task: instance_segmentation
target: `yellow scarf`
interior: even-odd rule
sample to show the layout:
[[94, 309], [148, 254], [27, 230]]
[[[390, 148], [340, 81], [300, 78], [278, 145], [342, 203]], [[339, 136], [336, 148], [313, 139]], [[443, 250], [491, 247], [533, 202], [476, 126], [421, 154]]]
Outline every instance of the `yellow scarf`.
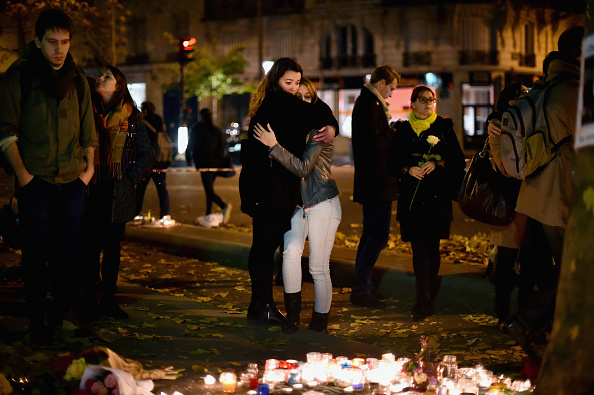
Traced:
[[121, 165], [128, 129], [128, 118], [132, 113], [132, 106], [120, 102], [113, 110], [106, 114], [100, 114], [94, 107], [95, 115], [95, 119], [99, 141], [99, 155], [94, 156], [99, 160], [100, 167], [107, 168], [110, 178], [122, 179], [122, 172]]
[[436, 121], [437, 115], [435, 112], [428, 117], [424, 119], [418, 119], [413, 110], [409, 116], [409, 121], [412, 128], [417, 135], [420, 135], [421, 132], [430, 128], [431, 124]]

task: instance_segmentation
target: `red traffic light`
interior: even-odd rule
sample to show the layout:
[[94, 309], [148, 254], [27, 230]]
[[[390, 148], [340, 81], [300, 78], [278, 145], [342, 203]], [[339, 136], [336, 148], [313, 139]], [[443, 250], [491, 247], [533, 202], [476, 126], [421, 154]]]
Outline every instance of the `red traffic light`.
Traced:
[[189, 38], [191, 39], [184, 40], [182, 41], [182, 45], [185, 51], [186, 50], [192, 50], [191, 46], [197, 43], [195, 38]]

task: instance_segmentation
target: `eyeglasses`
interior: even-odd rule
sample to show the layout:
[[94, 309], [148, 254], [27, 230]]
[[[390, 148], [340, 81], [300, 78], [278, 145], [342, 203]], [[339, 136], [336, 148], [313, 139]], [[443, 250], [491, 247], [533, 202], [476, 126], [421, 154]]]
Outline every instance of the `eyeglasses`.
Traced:
[[418, 100], [419, 102], [423, 104], [434, 103], [436, 102], [436, 99], [432, 98], [419, 97]]

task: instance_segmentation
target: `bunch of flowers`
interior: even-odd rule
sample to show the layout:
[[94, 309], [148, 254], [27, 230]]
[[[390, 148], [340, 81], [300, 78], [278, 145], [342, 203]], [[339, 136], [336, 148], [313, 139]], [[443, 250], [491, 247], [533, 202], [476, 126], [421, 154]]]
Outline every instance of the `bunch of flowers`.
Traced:
[[403, 369], [408, 375], [413, 377], [415, 387], [420, 388], [426, 388], [430, 383], [429, 370], [425, 367], [434, 363], [436, 356], [432, 346], [428, 337], [422, 336], [420, 338], [421, 348], [419, 353], [415, 354], [415, 357], [403, 365]]
[[96, 377], [92, 379], [87, 379], [85, 382], [85, 389], [78, 391], [75, 395], [91, 394], [94, 395], [106, 395], [110, 394], [115, 395], [120, 395], [119, 383], [117, 379], [113, 373], [109, 373], [102, 378], [100, 377]]

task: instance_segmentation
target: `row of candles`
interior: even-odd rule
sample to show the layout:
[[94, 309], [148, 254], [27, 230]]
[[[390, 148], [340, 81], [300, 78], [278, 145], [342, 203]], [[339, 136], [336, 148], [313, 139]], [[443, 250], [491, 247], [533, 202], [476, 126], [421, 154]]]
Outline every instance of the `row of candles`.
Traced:
[[[341, 355], [335, 358], [329, 353], [310, 352], [306, 354], [307, 362], [292, 360], [281, 361], [274, 359], [267, 359], [262, 377], [258, 378], [258, 364], [250, 363], [247, 369], [238, 376], [233, 372], [224, 372], [218, 377], [224, 393], [232, 393], [241, 388], [249, 394], [266, 395], [274, 391], [276, 387], [283, 392], [290, 392], [313, 388], [332, 382], [343, 389], [345, 393], [359, 391], [369, 387], [371, 394], [397, 394], [414, 389], [435, 393], [439, 395], [482, 394], [493, 394], [530, 391], [532, 386], [529, 380], [524, 381], [520, 380], [513, 381], [505, 376], [497, 377], [481, 365], [458, 368], [456, 357], [447, 354], [437, 366], [437, 372], [424, 370], [421, 363], [412, 373], [406, 367], [411, 358], [397, 358], [391, 353], [384, 354], [381, 359], [371, 358], [359, 358], [349, 359]], [[204, 379], [206, 387], [213, 387], [216, 383], [216, 378], [207, 375]]]

